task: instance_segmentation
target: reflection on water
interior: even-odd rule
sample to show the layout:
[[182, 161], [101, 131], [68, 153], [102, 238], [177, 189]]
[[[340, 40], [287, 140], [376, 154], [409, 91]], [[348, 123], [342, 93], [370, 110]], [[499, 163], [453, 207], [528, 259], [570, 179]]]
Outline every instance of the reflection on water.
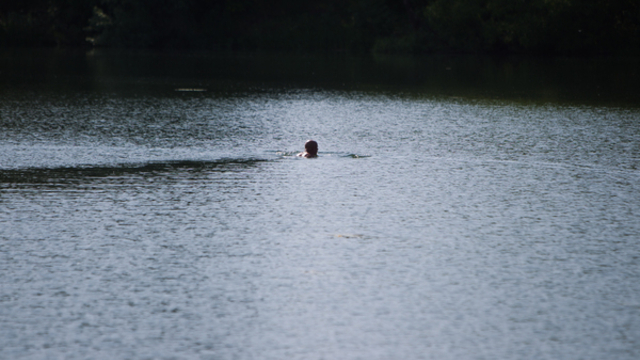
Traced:
[[79, 184], [106, 177], [110, 181], [117, 177], [124, 179], [128, 178], [153, 177], [163, 177], [179, 174], [191, 174], [205, 171], [212, 172], [239, 171], [256, 163], [267, 160], [251, 159], [221, 159], [216, 161], [191, 161], [187, 160], [158, 162], [151, 162], [139, 164], [122, 164], [118, 166], [99, 166], [89, 167], [85, 166], [75, 167], [49, 168], [5, 169], [0, 174], [0, 188], [19, 186], [47, 185], [58, 186], [68, 184]]
[[[286, 73], [273, 56], [264, 60], [276, 68], [270, 73], [246, 57], [219, 58], [170, 55], [97, 53], [82, 57], [85, 67], [68, 66], [54, 56], [28, 60], [48, 68], [28, 73], [0, 74], [0, 280], [0, 358], [34, 358], [395, 359], [609, 359], [636, 359], [640, 354], [639, 250], [640, 222], [640, 111], [611, 93], [600, 100], [568, 85], [532, 88], [508, 87], [500, 79], [508, 67], [474, 64], [488, 73], [465, 73], [470, 82], [428, 81], [431, 71], [413, 72], [405, 69], [422, 65], [410, 59], [344, 60], [331, 62], [283, 60], [292, 72]], [[295, 157], [310, 137], [321, 145], [317, 160]], [[29, 68], [29, 62], [5, 55], [4, 64]], [[533, 72], [563, 73], [567, 68], [549, 65]], [[302, 74], [304, 67], [323, 70], [321, 79]], [[549, 102], [540, 88], [557, 91]], [[396, 72], [376, 73], [385, 66], [396, 67]], [[231, 74], [209, 64], [231, 66]], [[514, 77], [526, 76], [516, 67]]]
[[79, 51], [23, 50], [0, 50], [0, 92], [4, 97], [32, 96], [43, 91], [68, 93], [72, 92], [109, 93], [131, 96], [154, 94], [165, 97], [192, 95], [193, 91], [175, 91], [187, 89], [223, 95], [269, 93], [273, 90], [316, 89], [335, 91], [361, 91], [379, 93], [470, 99], [505, 99], [524, 102], [558, 102], [562, 103], [637, 106], [640, 102], [640, 59], [636, 58], [497, 58], [473, 56], [437, 56], [415, 57], [389, 56], [362, 57], [345, 55], [325, 55], [238, 53], [227, 54], [211, 53], [186, 53], [106, 50]]

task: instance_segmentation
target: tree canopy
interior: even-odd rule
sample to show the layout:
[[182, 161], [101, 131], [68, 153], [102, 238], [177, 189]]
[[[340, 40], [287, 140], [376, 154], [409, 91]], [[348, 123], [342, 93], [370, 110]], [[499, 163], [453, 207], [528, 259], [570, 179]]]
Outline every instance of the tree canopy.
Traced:
[[310, 2], [289, 0], [10, 0], [0, 3], [0, 46], [91, 46], [141, 48], [182, 48], [224, 50], [280, 50], [403, 53], [457, 52], [553, 54], [640, 54], [640, 1], [634, 0], [319, 0]]

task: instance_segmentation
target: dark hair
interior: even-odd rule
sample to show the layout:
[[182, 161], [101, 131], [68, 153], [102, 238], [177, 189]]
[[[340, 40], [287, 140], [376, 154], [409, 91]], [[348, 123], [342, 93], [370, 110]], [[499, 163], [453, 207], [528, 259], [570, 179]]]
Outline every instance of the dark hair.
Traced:
[[318, 145], [316, 141], [312, 140], [308, 140], [305, 144], [305, 151], [307, 151], [309, 153], [317, 154], [318, 150]]

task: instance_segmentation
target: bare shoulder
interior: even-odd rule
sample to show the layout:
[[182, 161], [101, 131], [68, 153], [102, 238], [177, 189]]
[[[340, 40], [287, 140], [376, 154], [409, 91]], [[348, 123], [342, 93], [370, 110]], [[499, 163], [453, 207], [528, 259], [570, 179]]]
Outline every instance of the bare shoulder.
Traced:
[[297, 154], [298, 157], [313, 158], [317, 157], [317, 155], [313, 155], [307, 152], [305, 152]]

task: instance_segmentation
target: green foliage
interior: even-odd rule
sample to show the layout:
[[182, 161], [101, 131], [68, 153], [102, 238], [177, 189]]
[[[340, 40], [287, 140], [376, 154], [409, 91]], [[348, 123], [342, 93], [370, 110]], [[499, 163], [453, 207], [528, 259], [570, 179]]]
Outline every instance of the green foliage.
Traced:
[[424, 6], [424, 16], [436, 38], [438, 48], [455, 51], [510, 52], [563, 54], [636, 52], [640, 49], [640, 3], [635, 0], [497, 0], [435, 0]]
[[372, 51], [380, 53], [471, 52], [554, 54], [640, 53], [640, 1], [636, 0], [321, 0], [310, 2], [295, 0], [23, 0], [0, 3], [0, 44], [7, 46], [79, 46], [84, 45], [142, 48], [247, 49], [320, 51]]
[[88, 24], [88, 20], [91, 15], [93, 7], [99, 0], [28, 0], [10, 1], [0, 2], [0, 44], [7, 46], [78, 46], [86, 44], [86, 34], [85, 29]]

